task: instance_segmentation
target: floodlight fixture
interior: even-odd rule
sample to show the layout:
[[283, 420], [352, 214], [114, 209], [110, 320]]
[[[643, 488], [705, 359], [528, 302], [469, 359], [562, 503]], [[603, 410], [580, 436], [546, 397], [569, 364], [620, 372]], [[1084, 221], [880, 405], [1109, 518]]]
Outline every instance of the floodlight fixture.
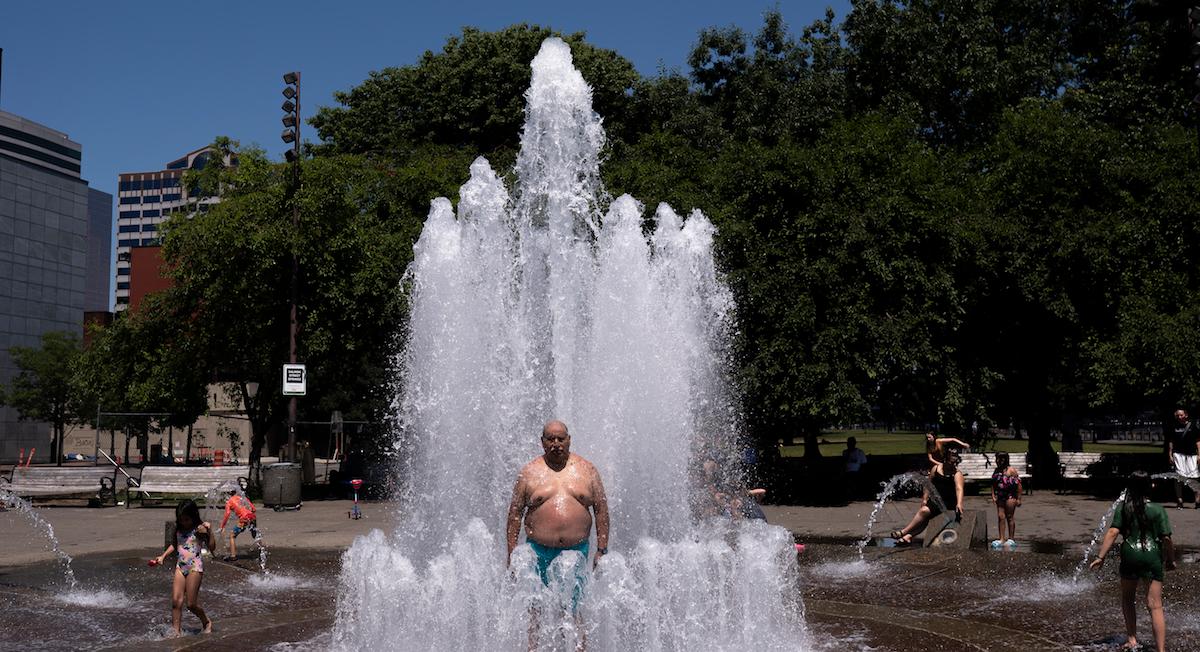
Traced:
[[285, 86], [281, 93], [289, 100], [293, 99], [297, 93], [295, 88], [291, 86]]
[[293, 113], [296, 109], [296, 105], [290, 100], [286, 100], [281, 106], [282, 111], [289, 114]]
[[296, 137], [296, 132], [291, 129], [286, 129], [282, 132], [281, 137], [282, 141], [286, 143], [291, 143], [295, 141]]
[[299, 83], [300, 74], [297, 70], [292, 72], [288, 72], [283, 75], [283, 80], [285, 83], [290, 85]]
[[296, 126], [297, 121], [295, 115], [289, 113], [282, 118], [282, 123], [285, 127], [292, 128]]

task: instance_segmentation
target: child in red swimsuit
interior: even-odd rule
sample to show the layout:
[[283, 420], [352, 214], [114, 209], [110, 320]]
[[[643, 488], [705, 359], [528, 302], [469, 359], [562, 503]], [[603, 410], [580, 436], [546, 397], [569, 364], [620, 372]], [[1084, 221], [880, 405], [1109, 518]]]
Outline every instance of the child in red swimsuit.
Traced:
[[226, 525], [230, 518], [231, 513], [236, 514], [236, 523], [229, 535], [229, 553], [224, 557], [224, 561], [233, 561], [237, 559], [236, 538], [242, 531], [249, 530], [253, 538], [261, 544], [261, 536], [257, 527], [256, 513], [255, 506], [245, 495], [239, 492], [234, 492], [228, 498], [225, 505], [225, 511], [220, 530], [224, 531]]

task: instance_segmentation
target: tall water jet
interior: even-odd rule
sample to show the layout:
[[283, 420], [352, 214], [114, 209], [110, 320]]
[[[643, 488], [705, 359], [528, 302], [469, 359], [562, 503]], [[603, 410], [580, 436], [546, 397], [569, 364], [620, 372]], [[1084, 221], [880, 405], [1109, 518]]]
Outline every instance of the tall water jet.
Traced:
[[570, 649], [586, 635], [589, 649], [725, 650], [806, 648], [793, 542], [787, 530], [760, 523], [695, 523], [689, 511], [689, 470], [698, 452], [727, 461], [736, 458], [738, 410], [727, 379], [733, 301], [712, 260], [713, 225], [697, 210], [684, 221], [667, 205], [658, 206], [650, 239], [643, 234], [643, 206], [627, 195], [610, 202], [598, 179], [604, 131], [591, 106], [591, 90], [571, 62], [569, 46], [554, 38], [546, 40], [534, 61], [513, 196], [485, 159], [476, 159], [456, 210], [445, 197], [434, 200], [406, 279], [412, 303], [401, 367], [401, 390], [395, 402], [402, 525], [390, 536], [378, 531], [357, 540], [344, 556], [333, 646], [344, 650], [395, 646], [438, 650], [526, 649], [530, 603], [555, 589], [541, 585], [528, 549], [520, 545], [505, 570], [505, 512], [519, 468], [539, 453], [541, 424], [554, 417], [568, 422], [574, 451], [594, 462], [605, 481], [612, 519], [610, 550], [590, 580], [578, 621], [568, 615], [542, 614], [543, 649]]

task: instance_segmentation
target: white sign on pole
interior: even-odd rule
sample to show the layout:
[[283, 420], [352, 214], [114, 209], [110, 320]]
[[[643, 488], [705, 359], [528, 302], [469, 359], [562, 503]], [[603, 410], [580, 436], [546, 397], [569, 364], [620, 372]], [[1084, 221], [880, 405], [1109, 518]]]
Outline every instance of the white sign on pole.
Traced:
[[306, 393], [306, 369], [304, 364], [283, 364], [283, 395], [290, 396], [304, 396]]

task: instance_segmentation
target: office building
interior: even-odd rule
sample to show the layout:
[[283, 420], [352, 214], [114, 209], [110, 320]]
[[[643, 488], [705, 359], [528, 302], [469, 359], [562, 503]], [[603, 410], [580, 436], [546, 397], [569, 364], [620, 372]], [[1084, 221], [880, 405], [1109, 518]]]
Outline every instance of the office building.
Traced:
[[[17, 371], [8, 349], [15, 346], [38, 347], [43, 333], [62, 330], [82, 335], [84, 312], [90, 307], [108, 307], [99, 284], [88, 287], [91, 279], [109, 276], [109, 246], [96, 250], [89, 249], [90, 237], [108, 239], [108, 230], [101, 223], [111, 224], [111, 195], [91, 189], [81, 175], [82, 146], [63, 133], [10, 113], [0, 111], [0, 383], [9, 384]], [[15, 461], [20, 450], [37, 449], [36, 461], [50, 461], [51, 425], [20, 420], [15, 409], [0, 406], [0, 461]]]
[[[165, 169], [151, 172], [121, 173], [119, 177], [116, 261], [115, 309], [122, 312], [130, 307], [133, 259], [133, 249], [141, 247], [158, 247], [160, 224], [173, 213], [206, 210], [209, 204], [217, 202], [217, 198], [189, 197], [183, 186], [183, 173], [189, 169], [202, 169], [210, 154], [209, 148], [205, 147], [193, 151], [167, 164]], [[158, 275], [157, 268], [150, 273]]]

